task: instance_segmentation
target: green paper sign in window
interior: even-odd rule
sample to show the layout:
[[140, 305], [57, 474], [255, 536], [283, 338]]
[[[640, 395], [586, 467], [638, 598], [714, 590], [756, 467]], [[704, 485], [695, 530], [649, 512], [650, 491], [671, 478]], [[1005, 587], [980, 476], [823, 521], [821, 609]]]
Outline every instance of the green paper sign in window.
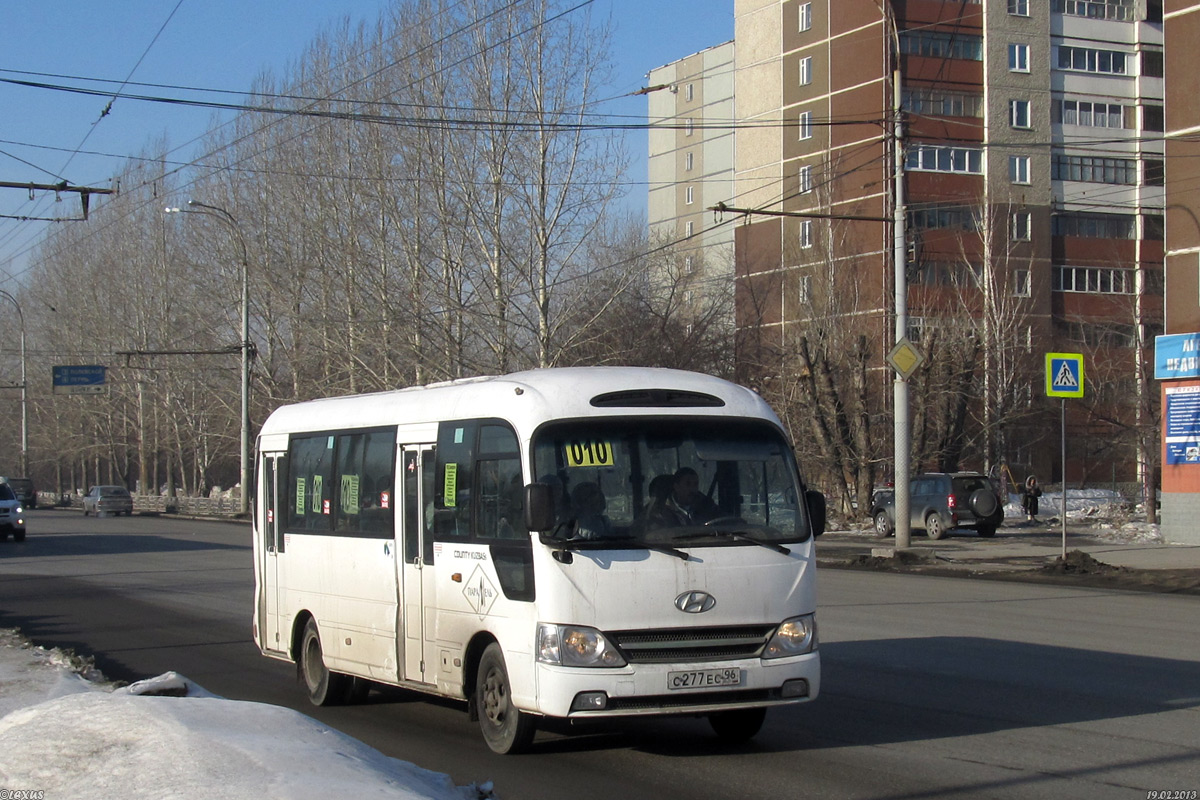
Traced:
[[341, 509], [342, 513], [350, 515], [356, 515], [360, 513], [359, 487], [360, 483], [360, 476], [352, 474], [350, 475], [341, 475]]
[[457, 483], [457, 463], [448, 463], [445, 467], [443, 494], [445, 507], [450, 508], [456, 506]]
[[318, 514], [322, 512], [323, 475], [314, 475], [312, 485], [312, 501], [311, 512]]

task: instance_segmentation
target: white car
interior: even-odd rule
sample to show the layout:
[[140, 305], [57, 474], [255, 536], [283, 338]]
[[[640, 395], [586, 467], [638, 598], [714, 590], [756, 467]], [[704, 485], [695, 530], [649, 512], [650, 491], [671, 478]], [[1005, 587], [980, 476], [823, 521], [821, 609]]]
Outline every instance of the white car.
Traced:
[[83, 499], [83, 512], [86, 517], [91, 513], [99, 514], [104, 513], [132, 515], [133, 506], [132, 498], [128, 490], [122, 486], [102, 485], [92, 487], [87, 495]]
[[8, 484], [0, 484], [0, 541], [6, 540], [11, 533], [15, 542], [25, 541], [26, 532], [25, 525], [25, 511], [21, 502]]

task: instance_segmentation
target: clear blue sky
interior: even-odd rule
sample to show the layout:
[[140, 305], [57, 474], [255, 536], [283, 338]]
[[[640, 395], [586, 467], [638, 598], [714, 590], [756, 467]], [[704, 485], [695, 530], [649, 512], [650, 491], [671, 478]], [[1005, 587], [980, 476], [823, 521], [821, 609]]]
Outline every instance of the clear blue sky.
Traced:
[[[6, 0], [0, 9], [0, 78], [58, 83], [57, 79], [15, 73], [42, 73], [245, 91], [263, 70], [281, 73], [320, 29], [341, 19], [372, 19], [392, 0], [118, 0], [111, 2], [64, 0], [41, 2]], [[152, 140], [164, 136], [183, 161], [198, 154], [190, 143], [208, 128], [213, 111], [119, 99], [101, 120], [108, 99], [0, 83], [0, 181], [50, 183], [65, 180], [74, 185], [104, 187], [128, 155], [138, 153]], [[592, 15], [613, 20], [616, 73], [612, 94], [637, 90], [649, 70], [733, 37], [733, 0], [591, 0]], [[28, 263], [28, 252], [41, 236], [45, 224], [0, 219], [0, 288], [15, 289]], [[64, 195], [62, 203], [32, 203], [24, 190], [0, 188], [0, 215], [76, 216], [79, 208], [76, 195]], [[629, 150], [636, 158], [630, 180], [644, 181], [646, 133], [630, 133]], [[612, 114], [645, 114], [644, 97], [613, 104]], [[645, 208], [644, 187], [635, 186], [629, 202], [635, 212]], [[130, 91], [156, 94], [153, 90], [135, 88]]]

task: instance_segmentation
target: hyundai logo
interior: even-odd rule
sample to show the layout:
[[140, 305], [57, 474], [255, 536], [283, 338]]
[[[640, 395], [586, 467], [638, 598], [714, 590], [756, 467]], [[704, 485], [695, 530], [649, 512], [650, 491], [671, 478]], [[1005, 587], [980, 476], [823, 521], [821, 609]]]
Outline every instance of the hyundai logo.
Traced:
[[716, 604], [715, 598], [706, 592], [700, 591], [690, 591], [681, 594], [675, 598], [674, 605], [680, 610], [686, 613], [702, 613], [711, 610]]

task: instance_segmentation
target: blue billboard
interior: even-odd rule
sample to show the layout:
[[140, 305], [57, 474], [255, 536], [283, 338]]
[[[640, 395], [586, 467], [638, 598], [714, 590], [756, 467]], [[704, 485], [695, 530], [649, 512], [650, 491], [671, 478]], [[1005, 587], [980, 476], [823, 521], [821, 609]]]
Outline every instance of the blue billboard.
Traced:
[[1162, 335], [1155, 337], [1155, 378], [1159, 380], [1190, 378], [1200, 378], [1200, 333]]

